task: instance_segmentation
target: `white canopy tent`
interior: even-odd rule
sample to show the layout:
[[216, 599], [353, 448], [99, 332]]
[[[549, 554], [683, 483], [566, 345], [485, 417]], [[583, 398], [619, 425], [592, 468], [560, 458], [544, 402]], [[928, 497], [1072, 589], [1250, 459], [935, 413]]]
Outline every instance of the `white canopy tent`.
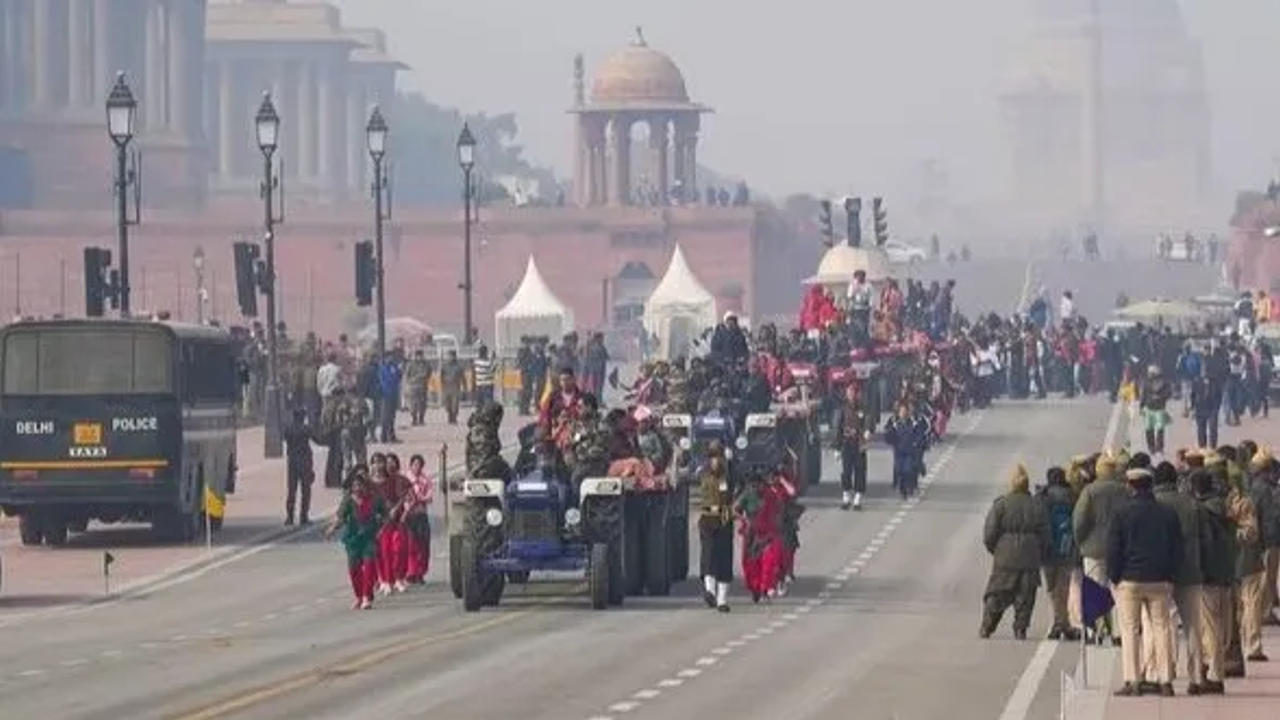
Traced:
[[646, 332], [659, 340], [655, 352], [657, 357], [669, 359], [682, 355], [690, 355], [703, 332], [717, 324], [715, 297], [699, 282], [688, 265], [681, 249], [677, 244], [666, 272], [650, 296], [645, 306], [643, 321]]
[[518, 348], [521, 336], [545, 336], [556, 342], [574, 328], [573, 312], [554, 295], [542, 277], [531, 255], [520, 285], [508, 303], [495, 313], [495, 350], [500, 356], [504, 351]]

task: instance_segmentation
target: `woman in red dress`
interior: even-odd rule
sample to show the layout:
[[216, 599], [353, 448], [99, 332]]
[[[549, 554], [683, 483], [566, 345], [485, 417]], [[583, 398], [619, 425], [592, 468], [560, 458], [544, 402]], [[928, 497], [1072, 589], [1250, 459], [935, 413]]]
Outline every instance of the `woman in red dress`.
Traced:
[[404, 528], [401, 516], [405, 482], [400, 473], [399, 461], [392, 453], [385, 456], [375, 455], [372, 459], [372, 484], [387, 508], [391, 509], [386, 520], [378, 534], [377, 543], [377, 563], [379, 582], [376, 591], [382, 595], [388, 595], [393, 591], [400, 592], [408, 587], [404, 582], [405, 560]]
[[425, 461], [423, 457], [415, 454], [410, 458], [407, 490], [403, 501], [406, 553], [407, 559], [404, 579], [411, 584], [422, 584], [429, 569], [430, 547], [430, 527], [428, 512], [434, 497], [435, 487], [434, 479], [425, 471]]
[[783, 547], [781, 530], [782, 508], [781, 497], [774, 487], [774, 483], [762, 473], [754, 473], [739, 498], [737, 505], [741, 520], [740, 532], [744, 539], [741, 561], [745, 584], [755, 602], [766, 596], [772, 595], [779, 581], [783, 557]]

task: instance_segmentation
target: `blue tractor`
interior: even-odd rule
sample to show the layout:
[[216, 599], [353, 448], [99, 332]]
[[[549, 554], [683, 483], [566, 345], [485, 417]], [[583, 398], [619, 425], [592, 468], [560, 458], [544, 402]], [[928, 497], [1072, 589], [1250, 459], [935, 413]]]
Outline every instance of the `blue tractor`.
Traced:
[[467, 480], [463, 488], [466, 517], [460, 551], [461, 595], [466, 612], [500, 603], [507, 578], [526, 578], [531, 571], [585, 572], [592, 608], [599, 609], [622, 602], [624, 592], [622, 559], [623, 481], [617, 478], [586, 478], [575, 491], [564, 474], [545, 464], [523, 473], [507, 484], [500, 480]]

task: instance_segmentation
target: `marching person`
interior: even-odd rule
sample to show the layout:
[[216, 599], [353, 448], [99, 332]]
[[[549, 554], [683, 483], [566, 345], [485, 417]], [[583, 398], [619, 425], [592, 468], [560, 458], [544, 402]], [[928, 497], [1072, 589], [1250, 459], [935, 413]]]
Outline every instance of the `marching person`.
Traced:
[[343, 530], [342, 541], [347, 557], [349, 577], [356, 600], [352, 609], [370, 609], [372, 605], [377, 574], [375, 560], [377, 545], [376, 537], [386, 512], [386, 508], [379, 493], [371, 486], [367, 468], [361, 464], [355, 468], [347, 480], [347, 488], [332, 522], [325, 532], [327, 538], [332, 537], [339, 529]]
[[425, 356], [424, 351], [420, 348], [414, 351], [412, 358], [405, 368], [404, 381], [408, 388], [410, 403], [411, 426], [420, 426], [424, 424], [428, 397], [428, 385], [431, 374], [431, 367]]
[[[1107, 539], [1114, 514], [1127, 498], [1128, 494], [1126, 487], [1117, 479], [1117, 461], [1106, 453], [1096, 461], [1096, 480], [1084, 487], [1072, 513], [1074, 538], [1082, 556], [1083, 574], [1099, 585], [1109, 588], [1109, 582], [1106, 562], [1107, 554]], [[1112, 619], [1109, 615], [1103, 618], [1104, 629], [1099, 639], [1104, 636], [1112, 637], [1114, 629]]]
[[874, 423], [869, 417], [864, 406], [860, 381], [854, 380], [846, 387], [844, 401], [837, 411], [835, 426], [837, 431], [834, 445], [841, 458], [841, 472], [840, 479], [842, 491], [841, 509], [848, 510], [851, 506], [856, 510], [860, 510], [867, 483], [867, 445], [874, 430]]
[[1048, 523], [1042, 507], [1029, 493], [1029, 478], [1025, 467], [1018, 465], [1012, 475], [1008, 492], [995, 500], [986, 517], [983, 537], [984, 545], [993, 558], [992, 568], [983, 598], [983, 615], [979, 635], [984, 639], [990, 637], [998, 625], [1006, 609], [1012, 604], [1015, 610], [1013, 629], [1015, 638], [1025, 640], [1034, 607], [1041, 563], [1049, 548]]
[[1074, 572], [1080, 564], [1079, 552], [1075, 542], [1072, 526], [1072, 516], [1077, 495], [1068, 483], [1066, 471], [1059, 467], [1051, 467], [1046, 474], [1047, 484], [1040, 496], [1048, 526], [1048, 547], [1043, 564], [1044, 583], [1053, 609], [1053, 624], [1047, 636], [1050, 640], [1079, 640], [1079, 631], [1072, 625], [1068, 603]]
[[729, 587], [732, 581], [734, 556], [733, 545], [734, 526], [733, 519], [733, 490], [724, 453], [724, 448], [717, 442], [712, 442], [708, 448], [708, 464], [700, 479], [700, 494], [702, 505], [699, 521], [699, 531], [701, 544], [700, 563], [700, 572], [704, 585], [704, 602], [722, 613], [730, 612], [727, 600]]
[[405, 580], [410, 584], [422, 584], [429, 569], [430, 551], [430, 533], [429, 510], [434, 498], [435, 488], [435, 481], [425, 470], [425, 460], [422, 455], [416, 454], [410, 458], [407, 489], [403, 502], [404, 508], [403, 512], [407, 550]]
[[1201, 694], [1223, 694], [1226, 653], [1232, 623], [1231, 618], [1232, 588], [1234, 580], [1234, 530], [1227, 516], [1224, 491], [1215, 484], [1214, 475], [1203, 469], [1196, 469], [1189, 475], [1189, 483], [1197, 505], [1197, 511], [1202, 579], [1200, 618], [1202, 658], [1206, 668]]
[[304, 526], [309, 524], [309, 513], [311, 498], [311, 487], [314, 480], [314, 464], [311, 443], [313, 432], [307, 420], [306, 408], [299, 406], [293, 409], [291, 423], [284, 429], [283, 438], [286, 446], [287, 470], [286, 526], [293, 525], [296, 502], [300, 489], [301, 499], [299, 522]]
[[1152, 455], [1162, 455], [1164, 451], [1165, 430], [1172, 421], [1166, 407], [1172, 395], [1170, 384], [1164, 377], [1160, 367], [1154, 364], [1148, 367], [1146, 380], [1142, 385], [1140, 395], [1140, 406], [1144, 421], [1145, 435], [1148, 453]]
[[449, 350], [447, 358], [440, 370], [440, 381], [442, 400], [449, 425], [456, 425], [459, 411], [460, 400], [466, 389], [466, 372], [455, 350]]
[[904, 401], [899, 403], [897, 414], [887, 422], [884, 432], [885, 441], [893, 448], [893, 471], [894, 485], [904, 500], [917, 492], [919, 478], [924, 474], [924, 455], [929, 443], [930, 426], [928, 421], [920, 415], [913, 413], [909, 403]]
[[783, 550], [781, 527], [785, 499], [777, 490], [765, 472], [752, 472], [734, 506], [742, 519], [741, 532], [744, 540], [741, 559], [744, 583], [750, 592], [753, 602], [758, 602], [762, 597], [771, 596], [779, 585]]
[[1144, 611], [1150, 616], [1152, 640], [1155, 646], [1155, 663], [1152, 674], [1158, 678], [1159, 695], [1173, 697], [1170, 620], [1173, 583], [1183, 556], [1183, 538], [1178, 516], [1174, 510], [1156, 502], [1152, 488], [1152, 472], [1145, 468], [1134, 468], [1125, 473], [1132, 499], [1117, 511], [1108, 529], [1107, 542], [1107, 577], [1116, 589], [1117, 612], [1120, 622], [1124, 685], [1114, 693], [1118, 696], [1140, 696], [1142, 647], [1139, 641]]
[[[1177, 515], [1183, 539], [1183, 554], [1178, 560], [1173, 585], [1173, 601], [1186, 636], [1188, 688], [1188, 695], [1202, 695], [1206, 687], [1202, 645], [1201, 614], [1204, 578], [1201, 566], [1202, 550], [1201, 546], [1200, 511], [1194, 498], [1178, 489], [1178, 471], [1169, 462], [1162, 462], [1156, 469], [1154, 475], [1154, 497], [1159, 504], [1173, 510]], [[1148, 665], [1155, 663], [1157, 653], [1153, 633], [1144, 633], [1143, 638]], [[1175, 674], [1177, 654], [1171, 654], [1168, 659], [1170, 664], [1168, 671], [1170, 678]], [[1171, 649], [1177, 647], [1172, 634], [1177, 630], [1171, 623], [1169, 641]]]

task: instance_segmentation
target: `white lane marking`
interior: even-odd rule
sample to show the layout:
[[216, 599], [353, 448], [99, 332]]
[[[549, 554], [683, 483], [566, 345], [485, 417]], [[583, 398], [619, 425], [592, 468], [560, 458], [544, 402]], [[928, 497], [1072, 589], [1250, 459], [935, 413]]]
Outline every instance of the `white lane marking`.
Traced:
[[[1038, 645], [1035, 652], [1021, 675], [998, 720], [1026, 720], [1033, 700], [1047, 672], [1054, 654], [1061, 645], [1058, 641], [1042, 640]], [[1103, 448], [1113, 448], [1116, 435], [1119, 429], [1120, 415], [1123, 408], [1123, 403], [1116, 403], [1112, 409], [1103, 443]]]
[[667, 678], [658, 682], [657, 685], [664, 688], [673, 688], [681, 686], [684, 682], [684, 680], [679, 678]]
[[752, 632], [754, 633], [748, 633], [743, 635], [742, 638], [745, 640], [752, 641], [760, 639], [760, 634]]
[[681, 678], [697, 678], [702, 672], [700, 669], [694, 668], [687, 668], [680, 670], [676, 675]]
[[806, 606], [811, 607], [815, 607], [822, 604], [822, 601], [817, 599], [811, 599], [806, 602]]
[[40, 675], [46, 672], [42, 669], [30, 669], [18, 673], [18, 677], [32, 677]]
[[799, 619], [797, 614], [793, 613], [788, 613], [783, 615], [783, 619], [788, 621], [795, 620]]
[[175, 635], [170, 638], [170, 641], [175, 642], [182, 642], [188, 639], [188, 635]]
[[1037, 691], [1055, 653], [1063, 645], [1055, 641], [1041, 641], [1019, 680], [1002, 713], [998, 720], [1025, 720]]
[[607, 716], [597, 715], [587, 719], [590, 720], [614, 720], [612, 716]]
[[710, 652], [714, 655], [723, 656], [731, 654], [733, 652], [733, 648], [727, 647], [717, 647]]
[[830, 598], [832, 594], [829, 590], [824, 590], [818, 593], [817, 598], [821, 600], [825, 600]]
[[272, 621], [278, 617], [278, 613], [269, 613], [262, 616], [262, 621]]
[[301, 611], [305, 609], [305, 605], [300, 604], [294, 605], [287, 608], [287, 612], [293, 613]]
[[639, 700], [649, 700], [658, 697], [661, 693], [661, 691], [656, 689], [647, 689], [641, 690], [633, 694], [632, 698]]
[[81, 658], [77, 658], [60, 662], [60, 665], [64, 667], [75, 667], [83, 665], [89, 662], [85, 659]]
[[612, 712], [625, 713], [629, 712], [640, 706], [640, 702], [625, 701], [627, 702], [620, 702], [610, 705], [607, 709]]
[[770, 624], [770, 627], [777, 629], [782, 629], [790, 622], [785, 620], [776, 620]]
[[834, 582], [828, 582], [825, 587], [830, 590], [837, 590], [843, 587], [843, 582], [832, 581]]
[[840, 582], [844, 582], [848, 580], [850, 573], [846, 571], [836, 575], [834, 579]]
[[718, 662], [718, 658], [711, 656], [704, 656], [699, 658], [695, 661], [695, 665], [706, 667], [716, 664]]
[[111, 649], [113, 650], [106, 650], [101, 652], [101, 656], [106, 657], [119, 657], [124, 655], [123, 651], [117, 650]]
[[874, 552], [870, 551], [864, 551], [858, 556], [858, 560], [863, 561], [869, 560], [874, 556]]
[[797, 608], [797, 613], [802, 613], [806, 614], [812, 611], [813, 606], [805, 605]]
[[247, 627], [252, 624], [251, 621], [239, 621], [234, 623], [233, 627], [240, 628]]
[[768, 635], [774, 633], [774, 628], [766, 626], [767, 627], [763, 627], [758, 631], [763, 635]]
[[157, 648], [160, 644], [153, 642], [143, 642], [138, 645], [139, 648], [145, 650], [152, 650]]

